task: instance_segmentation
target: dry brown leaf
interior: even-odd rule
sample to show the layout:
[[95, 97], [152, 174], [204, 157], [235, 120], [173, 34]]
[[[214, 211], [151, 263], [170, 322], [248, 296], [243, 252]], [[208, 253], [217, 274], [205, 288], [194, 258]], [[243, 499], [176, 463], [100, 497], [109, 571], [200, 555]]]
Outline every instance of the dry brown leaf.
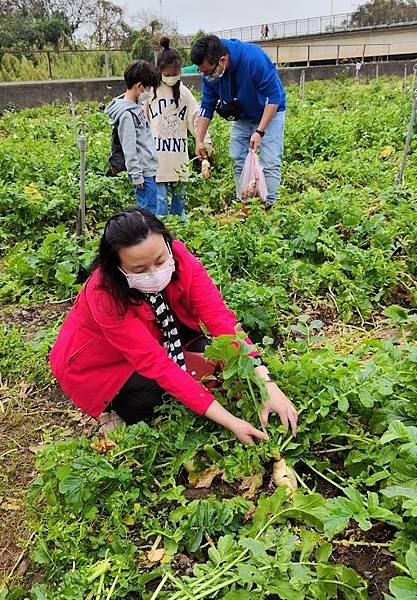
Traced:
[[207, 488], [211, 487], [212, 482], [216, 476], [222, 474], [222, 470], [218, 467], [212, 466], [199, 473], [189, 473], [189, 481], [192, 486], [196, 488]]
[[115, 447], [116, 447], [116, 444], [112, 441], [105, 438], [101, 438], [103, 439], [100, 439], [90, 443], [90, 447], [95, 450], [101, 454], [104, 454]]
[[395, 149], [391, 146], [387, 146], [380, 152], [379, 157], [379, 158], [384, 159], [388, 158], [394, 154], [395, 153]]
[[297, 481], [294, 470], [291, 467], [287, 466], [285, 461], [283, 458], [279, 458], [274, 461], [272, 476], [272, 481], [275, 486], [285, 485], [293, 492], [297, 491], [298, 486]]
[[264, 473], [264, 469], [261, 469], [260, 471], [249, 476], [242, 478], [239, 486], [239, 490], [244, 492], [243, 497], [248, 499], [253, 498], [257, 490], [262, 486]]
[[246, 512], [243, 518], [243, 522], [248, 522], [252, 520], [255, 514], [256, 510], [256, 505], [254, 504], [252, 504]]
[[28, 449], [31, 453], [36, 454], [40, 449], [44, 447], [45, 444], [41, 442], [42, 443], [40, 443], [36, 445], [29, 446]]
[[18, 499], [14, 500], [14, 499], [11, 500], [2, 502], [0, 506], [0, 508], [6, 511], [17, 511], [22, 509], [23, 505], [22, 501]]
[[164, 548], [160, 548], [158, 549], [152, 549], [147, 553], [147, 557], [148, 561], [153, 563], [160, 562], [161, 562], [165, 554], [165, 550]]

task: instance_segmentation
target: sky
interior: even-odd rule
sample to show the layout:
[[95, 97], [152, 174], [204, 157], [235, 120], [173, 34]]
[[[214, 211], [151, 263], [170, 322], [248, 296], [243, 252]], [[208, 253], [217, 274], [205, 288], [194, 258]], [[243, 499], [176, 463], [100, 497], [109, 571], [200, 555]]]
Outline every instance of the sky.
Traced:
[[273, 22], [325, 15], [330, 15], [333, 7], [333, 14], [351, 12], [359, 5], [366, 0], [205, 0], [113, 0], [119, 5], [126, 9], [127, 14], [132, 16], [142, 11], [153, 13], [159, 17], [162, 8], [162, 18], [175, 22], [178, 26], [179, 31], [184, 34], [193, 33], [200, 29], [210, 32], [236, 27], [262, 24], [268, 22]]

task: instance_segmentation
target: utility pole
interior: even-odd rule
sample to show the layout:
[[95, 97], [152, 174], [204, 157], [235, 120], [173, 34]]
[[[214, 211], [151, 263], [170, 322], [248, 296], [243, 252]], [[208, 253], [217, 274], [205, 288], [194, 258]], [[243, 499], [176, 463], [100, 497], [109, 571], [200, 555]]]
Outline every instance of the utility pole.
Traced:
[[160, 17], [161, 23], [162, 25], [163, 17], [162, 4], [162, 0], [159, 0], [160, 8]]

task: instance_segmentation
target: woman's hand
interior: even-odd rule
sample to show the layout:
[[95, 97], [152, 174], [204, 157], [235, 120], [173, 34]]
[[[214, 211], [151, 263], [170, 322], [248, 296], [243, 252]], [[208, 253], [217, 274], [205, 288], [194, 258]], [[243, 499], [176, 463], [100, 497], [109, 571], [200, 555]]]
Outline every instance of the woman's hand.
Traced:
[[287, 397], [274, 382], [266, 382], [266, 386], [269, 396], [268, 400], [264, 401], [264, 408], [261, 412], [260, 417], [261, 423], [263, 427], [267, 426], [270, 412], [274, 412], [278, 414], [282, 423], [287, 431], [290, 423], [292, 434], [295, 436], [297, 432], [298, 413], [295, 407]]
[[240, 442], [254, 446], [256, 439], [263, 440], [267, 440], [268, 436], [266, 433], [259, 430], [246, 421], [234, 416], [215, 399], [210, 405], [205, 413], [205, 416], [215, 422], [223, 426], [233, 433]]
[[266, 433], [259, 430], [246, 421], [240, 418], [236, 418], [234, 423], [229, 426], [229, 430], [236, 436], [239, 441], [245, 444], [251, 445], [255, 445], [256, 440], [266, 440], [270, 438]]

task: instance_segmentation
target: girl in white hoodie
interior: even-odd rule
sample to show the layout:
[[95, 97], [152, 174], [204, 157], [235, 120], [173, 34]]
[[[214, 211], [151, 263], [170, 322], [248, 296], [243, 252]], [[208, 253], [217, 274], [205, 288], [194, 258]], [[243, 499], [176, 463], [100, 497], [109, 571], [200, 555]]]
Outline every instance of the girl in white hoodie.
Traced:
[[[187, 135], [189, 130], [195, 137], [195, 128], [199, 113], [199, 106], [192, 93], [181, 81], [181, 57], [177, 50], [170, 48], [169, 38], [163, 37], [160, 43], [163, 49], [158, 56], [157, 67], [161, 75], [161, 83], [156, 90], [153, 98], [147, 101], [145, 109], [155, 141], [159, 164], [156, 176], [157, 188], [157, 209], [156, 214], [161, 217], [167, 216], [168, 213], [184, 217], [185, 197], [185, 183], [188, 179], [189, 174], [188, 165], [189, 161]], [[205, 139], [209, 155], [211, 147], [210, 136]], [[171, 199], [171, 205], [168, 211], [169, 196]]]

